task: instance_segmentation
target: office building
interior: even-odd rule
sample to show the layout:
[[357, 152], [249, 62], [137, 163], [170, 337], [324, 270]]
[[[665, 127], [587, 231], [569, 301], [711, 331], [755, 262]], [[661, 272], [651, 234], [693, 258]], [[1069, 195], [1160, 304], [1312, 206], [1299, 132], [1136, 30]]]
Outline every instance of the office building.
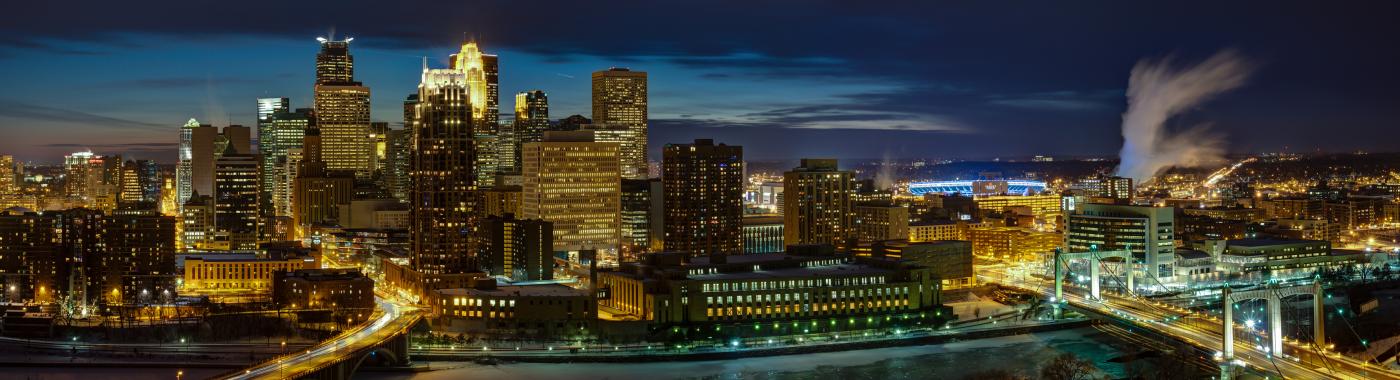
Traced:
[[697, 139], [691, 144], [667, 144], [663, 149], [664, 230], [665, 251], [687, 252], [694, 256], [733, 255], [742, 253], [744, 167], [742, 147], [717, 144], [708, 139]]
[[513, 156], [513, 161], [508, 166], [503, 164], [503, 171], [518, 171], [521, 166], [520, 148], [522, 144], [542, 141], [543, 133], [550, 128], [549, 109], [547, 94], [541, 90], [534, 90], [518, 93], [515, 98], [515, 117], [512, 130], [512, 139], [510, 147], [505, 148]]
[[285, 146], [281, 145], [281, 141], [273, 130], [275, 115], [291, 111], [289, 98], [283, 97], [274, 97], [270, 98], [257, 98], [257, 122], [258, 152], [261, 156], [263, 169], [261, 183], [262, 196], [265, 202], [263, 215], [275, 215], [274, 206], [271, 202], [274, 189], [279, 183], [276, 171], [271, 169], [276, 167], [278, 160], [285, 157]]
[[303, 138], [302, 154], [292, 188], [291, 207], [291, 217], [295, 231], [292, 235], [295, 240], [304, 237], [311, 227], [325, 223], [338, 221], [338, 206], [351, 202], [355, 181], [352, 173], [344, 171], [339, 172], [328, 170], [322, 154], [324, 150], [324, 139], [318, 129], [307, 129]]
[[263, 163], [263, 180], [271, 182], [263, 184], [264, 196], [270, 197], [273, 216], [291, 216], [291, 205], [292, 181], [296, 176], [287, 172], [289, 150], [302, 148], [304, 138], [308, 129], [316, 128], [312, 109], [302, 108], [291, 112], [285, 111], [276, 112], [269, 116], [268, 125], [264, 132], [260, 132], [259, 148]]
[[473, 143], [476, 162], [473, 166], [475, 172], [476, 178], [474, 183], [479, 187], [488, 187], [496, 185], [496, 179], [499, 169], [498, 144], [499, 140], [495, 134], [485, 134], [477, 133], [473, 139]]
[[307, 257], [262, 258], [253, 255], [233, 254], [219, 254], [206, 256], [189, 256], [184, 258], [183, 283], [185, 290], [196, 293], [222, 290], [271, 291], [275, 273], [313, 268], [314, 259]]
[[1111, 199], [1118, 203], [1125, 203], [1131, 200], [1134, 195], [1134, 187], [1132, 178], [1111, 176], [1105, 176], [1100, 178], [1097, 196]]
[[479, 254], [483, 262], [482, 268], [491, 275], [503, 277], [512, 282], [549, 280], [553, 279], [553, 230], [551, 222], [529, 219], [516, 219], [513, 214], [486, 217], [482, 223], [480, 245], [482, 250]]
[[230, 146], [215, 163], [215, 223], [216, 239], [228, 239], [230, 249], [240, 250], [245, 249], [257, 249], [260, 225], [258, 216], [259, 194], [259, 163], [256, 155], [243, 153]]
[[620, 156], [628, 163], [622, 167], [623, 178], [646, 178], [647, 158], [648, 114], [647, 73], [617, 67], [592, 73], [592, 123], [625, 127], [634, 131], [633, 137], [636, 141], [627, 150], [620, 152]]
[[620, 185], [622, 250], [630, 256], [650, 251], [652, 240], [652, 205], [654, 201], [652, 191], [653, 184], [659, 181], [651, 179], [644, 180], [638, 179], [622, 179]]
[[521, 211], [522, 194], [522, 190], [521, 186], [496, 186], [488, 188], [483, 188], [477, 191], [478, 197], [477, 203], [478, 207], [478, 217], [483, 218], [493, 216], [502, 216], [508, 214], [520, 215]]
[[470, 240], [477, 221], [475, 214], [475, 152], [470, 88], [464, 71], [454, 69], [428, 69], [425, 65], [420, 83], [414, 122], [411, 180], [411, 199], [414, 269], [425, 275], [455, 274], [476, 270], [478, 266]]
[[555, 251], [604, 250], [617, 250], [620, 242], [620, 186], [618, 148], [616, 143], [595, 142], [591, 132], [583, 131], [547, 132], [542, 142], [523, 144], [522, 216], [527, 219], [541, 219], [554, 223], [554, 247]]
[[854, 192], [853, 172], [838, 170], [836, 159], [802, 159], [800, 166], [784, 174], [784, 195], [785, 241], [787, 245], [802, 244], [835, 244], [851, 235], [851, 196]]
[[189, 251], [225, 250], [229, 249], [226, 241], [221, 244], [215, 241], [214, 237], [216, 228], [215, 219], [216, 208], [214, 197], [196, 192], [181, 206], [181, 224], [180, 251]]
[[893, 240], [903, 240], [908, 239], [909, 231], [909, 209], [902, 205], [870, 203], [856, 205], [852, 207], [852, 219], [854, 236], [862, 240], [874, 241]]
[[492, 278], [473, 278], [466, 287], [436, 290], [427, 297], [436, 318], [429, 321], [434, 331], [470, 334], [477, 336], [494, 336], [511, 339], [530, 338], [543, 340], [582, 339], [590, 336], [597, 321], [598, 301], [588, 290], [571, 288], [560, 284], [499, 285]]
[[967, 240], [971, 240], [973, 253], [978, 256], [1013, 262], [1037, 263], [1041, 262], [1056, 249], [1063, 247], [1064, 239], [1061, 234], [1050, 232], [1042, 232], [1027, 228], [1013, 227], [993, 227], [987, 226], [970, 229]]
[[[1172, 282], [1175, 245], [1175, 232], [1173, 208], [1123, 205], [1095, 204], [1079, 204], [1079, 210], [1067, 217], [1066, 249], [1070, 252], [1085, 252], [1093, 250], [1128, 250], [1132, 252], [1135, 277], [1139, 272], [1142, 277], [1164, 283]], [[1138, 280], [1137, 284], [1155, 286], [1154, 282]]]
[[317, 126], [321, 131], [323, 142], [322, 158], [328, 170], [353, 172], [357, 177], [369, 178], [373, 171], [373, 148], [370, 136], [370, 89], [354, 79], [353, 57], [349, 52], [350, 38], [340, 41], [320, 39], [320, 51], [317, 56], [317, 76], [314, 89], [314, 110]]
[[646, 255], [642, 262], [624, 263], [619, 270], [600, 273], [597, 287], [610, 296], [599, 301], [599, 308], [616, 317], [646, 321], [665, 327], [682, 327], [675, 329], [657, 329], [672, 338], [682, 339], [695, 328], [701, 332], [695, 338], [710, 336], [739, 337], [805, 334], [882, 328], [895, 326], [941, 325], [951, 314], [941, 303], [941, 286], [933, 269], [904, 261], [836, 254], [829, 247], [807, 246], [789, 253], [730, 256], [726, 263], [712, 263], [706, 256], [683, 261], [685, 253], [665, 252]]
[[411, 168], [412, 142], [412, 124], [406, 124], [406, 129], [392, 129], [388, 132], [385, 170], [383, 174], [384, 186], [394, 198], [406, 203], [409, 198], [408, 194], [410, 186], [409, 172]]

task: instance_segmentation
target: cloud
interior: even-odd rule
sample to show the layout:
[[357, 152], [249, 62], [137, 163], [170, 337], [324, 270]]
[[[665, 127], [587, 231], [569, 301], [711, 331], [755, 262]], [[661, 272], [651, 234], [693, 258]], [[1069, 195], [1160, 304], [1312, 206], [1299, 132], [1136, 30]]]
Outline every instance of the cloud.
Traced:
[[170, 126], [157, 123], [122, 119], [73, 110], [29, 104], [0, 99], [0, 117], [46, 122], [55, 122], [108, 127], [116, 127], [135, 128], [155, 130], [168, 130]]
[[1095, 92], [1067, 91], [1044, 92], [1010, 96], [992, 96], [988, 104], [1035, 110], [1062, 111], [1102, 111], [1110, 108], [1109, 101], [1119, 97], [1121, 93], [1117, 93], [1101, 91]]

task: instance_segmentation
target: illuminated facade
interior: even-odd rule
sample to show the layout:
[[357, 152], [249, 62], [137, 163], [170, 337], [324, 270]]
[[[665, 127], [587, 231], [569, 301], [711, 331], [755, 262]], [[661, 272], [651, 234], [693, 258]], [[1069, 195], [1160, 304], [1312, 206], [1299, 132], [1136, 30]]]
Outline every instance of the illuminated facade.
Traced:
[[1001, 212], [1013, 207], [1025, 207], [1030, 209], [1032, 215], [1041, 223], [1053, 228], [1063, 216], [1061, 201], [1061, 196], [1053, 194], [1046, 195], [1026, 195], [1022, 196], [1006, 195], [977, 196], [973, 198], [977, 208], [982, 211], [996, 211]]
[[473, 125], [469, 86], [463, 71], [454, 69], [429, 69], [424, 66], [413, 125], [415, 139], [412, 146], [411, 199], [414, 269], [426, 275], [456, 274], [475, 270], [478, 265], [470, 240], [476, 227], [475, 206], [476, 154], [473, 142]]
[[[281, 144], [282, 140], [276, 137], [273, 128], [273, 121], [276, 114], [289, 112], [290, 100], [285, 97], [277, 97], [273, 98], [257, 98], [257, 122], [258, 152], [261, 156], [263, 169], [261, 184], [261, 189], [265, 203], [272, 200], [276, 187], [281, 183], [278, 179], [276, 169], [278, 160], [285, 157], [285, 146]], [[268, 203], [264, 215], [275, 215], [275, 205]]]
[[472, 287], [436, 290], [428, 302], [437, 318], [430, 322], [436, 331], [508, 336], [512, 338], [529, 337], [550, 340], [587, 336], [597, 319], [597, 301], [588, 291], [555, 284], [527, 285], [497, 285], [489, 279], [480, 279]]
[[648, 94], [647, 73], [623, 68], [612, 68], [607, 70], [592, 73], [592, 120], [596, 124], [623, 126], [634, 131], [635, 143], [619, 154], [626, 163], [621, 168], [623, 178], [647, 178]]
[[691, 144], [667, 144], [663, 149], [664, 246], [666, 251], [686, 252], [698, 256], [742, 254], [744, 167], [742, 147], [715, 143], [708, 139], [697, 139]]
[[259, 237], [259, 228], [261, 224], [258, 217], [259, 201], [259, 163], [256, 155], [246, 154], [231, 147], [215, 162], [215, 240], [228, 240], [229, 249], [239, 250], [256, 249]]
[[550, 128], [549, 109], [547, 94], [541, 89], [518, 93], [515, 98], [515, 117], [511, 135], [512, 135], [511, 147], [505, 148], [513, 157], [513, 162], [502, 168], [507, 171], [518, 171], [522, 165], [520, 151], [522, 144], [542, 141], [544, 132]]
[[853, 206], [853, 229], [855, 236], [863, 240], [875, 241], [908, 239], [909, 233], [909, 211], [907, 207], [901, 205], [879, 204], [863, 204]]
[[921, 223], [911, 223], [909, 226], [909, 233], [908, 240], [912, 242], [927, 242], [945, 240], [969, 240], [969, 229], [982, 227], [983, 223], [973, 223], [961, 221], [943, 221], [945, 222]]
[[972, 243], [973, 253], [979, 256], [987, 257], [1018, 262], [1038, 262], [1056, 249], [1063, 246], [1064, 240], [1062, 234], [1047, 232], [1039, 232], [1031, 229], [1012, 227], [980, 227], [970, 229], [968, 238]]
[[480, 244], [482, 251], [479, 255], [483, 261], [482, 268], [492, 275], [508, 278], [511, 282], [549, 280], [553, 279], [553, 237], [552, 224], [544, 220], [516, 219], [512, 213], [499, 216], [492, 216], [484, 219], [482, 223]]
[[449, 69], [460, 70], [466, 79], [468, 101], [471, 105], [471, 115], [474, 133], [495, 135], [499, 118], [499, 88], [498, 81], [499, 65], [497, 56], [483, 53], [474, 42], [468, 42], [462, 45], [459, 52], [451, 56], [449, 60], [450, 64]]
[[182, 251], [228, 250], [227, 240], [221, 244], [215, 241], [215, 202], [212, 196], [200, 194], [196, 192], [181, 206], [181, 235], [180, 239]]
[[273, 215], [280, 216], [291, 216], [292, 179], [297, 177], [286, 172], [289, 149], [301, 148], [308, 129], [314, 128], [315, 124], [312, 110], [303, 108], [291, 112], [283, 111], [272, 114], [265, 132], [260, 132], [260, 151], [263, 161], [264, 181], [272, 181], [263, 185], [265, 196], [270, 196]]
[[743, 219], [743, 246], [745, 254], [785, 252], [783, 228], [783, 218], [779, 215], [746, 215]]
[[594, 142], [591, 132], [583, 131], [547, 132], [543, 142], [523, 144], [523, 156], [522, 217], [529, 219], [541, 219], [554, 223], [554, 251], [574, 251], [588, 249], [618, 249], [620, 241], [620, 182], [618, 162], [618, 145], [614, 143]]
[[802, 159], [800, 166], [784, 174], [784, 222], [785, 243], [789, 245], [800, 244], [834, 244], [851, 235], [851, 197], [854, 191], [853, 172], [838, 170], [836, 159]]
[[197, 292], [215, 290], [254, 290], [271, 291], [274, 273], [311, 268], [312, 259], [299, 257], [280, 259], [272, 259], [245, 257], [220, 257], [216, 255], [203, 257], [191, 256], [184, 259], [183, 285], [186, 290]]
[[481, 189], [477, 192], [478, 196], [478, 217], [483, 218], [490, 216], [502, 216], [508, 214], [521, 215], [522, 189], [520, 186], [496, 186]]
[[[683, 253], [666, 252], [647, 255], [641, 263], [624, 263], [620, 270], [600, 273], [598, 287], [610, 297], [599, 302], [599, 308], [616, 316], [627, 316], [665, 326], [703, 326], [699, 336], [729, 335], [740, 336], [782, 335], [939, 323], [947, 312], [941, 305], [940, 284], [932, 269], [888, 260], [831, 254], [763, 254], [732, 256], [723, 264], [710, 262], [704, 257], [693, 258], [688, 264], [681, 261]], [[688, 334], [690, 329], [666, 329], [677, 335]]]
[[317, 129], [307, 129], [304, 135], [302, 145], [302, 155], [292, 187], [290, 206], [293, 224], [298, 232], [293, 234], [295, 239], [303, 237], [310, 227], [331, 220], [337, 220], [337, 206], [352, 201], [354, 178], [346, 172], [332, 172], [326, 169], [327, 165], [319, 152], [323, 152], [324, 140]]
[[321, 129], [323, 140], [323, 158], [329, 170], [354, 172], [357, 177], [369, 178], [373, 171], [373, 146], [370, 137], [370, 89], [354, 79], [353, 58], [348, 49], [350, 38], [343, 41], [322, 40], [320, 52], [317, 57], [317, 77], [314, 90], [314, 108], [317, 126]]
[[17, 182], [18, 178], [16, 174], [16, 163], [12, 155], [0, 155], [0, 210], [17, 206], [21, 203], [22, 194], [19, 186]]
[[1079, 211], [1068, 216], [1066, 240], [1066, 249], [1070, 252], [1085, 252], [1093, 250], [1130, 250], [1133, 254], [1135, 268], [1140, 268], [1142, 273], [1161, 282], [1170, 282], [1174, 276], [1175, 232], [1173, 208], [1140, 206], [1097, 204], [1080, 204]]

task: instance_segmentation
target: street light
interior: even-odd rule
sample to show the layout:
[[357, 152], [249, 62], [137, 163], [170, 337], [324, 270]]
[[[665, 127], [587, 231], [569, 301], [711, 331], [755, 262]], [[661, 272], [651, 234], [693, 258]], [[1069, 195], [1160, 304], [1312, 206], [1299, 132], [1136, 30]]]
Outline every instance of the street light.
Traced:
[[183, 372], [184, 371], [180, 370], [178, 371], [177, 372], [177, 380], [181, 380], [183, 376]]

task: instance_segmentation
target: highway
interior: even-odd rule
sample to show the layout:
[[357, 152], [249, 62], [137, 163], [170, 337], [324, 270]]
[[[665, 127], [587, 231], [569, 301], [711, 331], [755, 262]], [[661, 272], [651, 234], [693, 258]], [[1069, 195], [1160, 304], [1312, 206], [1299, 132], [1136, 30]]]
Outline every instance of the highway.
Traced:
[[310, 374], [343, 361], [360, 359], [351, 356], [405, 331], [418, 321], [422, 311], [408, 304], [376, 296], [378, 307], [367, 323], [359, 325], [303, 351], [295, 352], [269, 360], [247, 369], [243, 373], [229, 376], [230, 379], [269, 379], [294, 378]]
[[[1102, 301], [1087, 299], [1087, 290], [1078, 287], [1066, 286], [1063, 301], [1073, 306], [1116, 317], [1142, 327], [1218, 353], [1222, 348], [1222, 324], [1217, 318], [1187, 309], [1140, 299], [1126, 297], [1104, 292]], [[1305, 343], [1285, 341], [1285, 345], [1289, 350], [1282, 357], [1266, 352], [1267, 344], [1259, 345], [1237, 339], [1235, 345], [1235, 363], [1279, 374], [1284, 378], [1307, 379], [1327, 378], [1338, 379], [1400, 379], [1400, 375], [1369, 363], [1333, 353], [1317, 354]], [[1047, 295], [1047, 299], [1053, 297], [1053, 282], [1039, 279], [1029, 280], [1023, 275], [1014, 275], [1000, 268], [990, 267], [979, 271], [985, 281]], [[1240, 337], [1251, 336], [1257, 333], [1237, 325], [1236, 335]], [[1320, 356], [1326, 360], [1317, 361]], [[1305, 363], [1304, 357], [1311, 359]]]

